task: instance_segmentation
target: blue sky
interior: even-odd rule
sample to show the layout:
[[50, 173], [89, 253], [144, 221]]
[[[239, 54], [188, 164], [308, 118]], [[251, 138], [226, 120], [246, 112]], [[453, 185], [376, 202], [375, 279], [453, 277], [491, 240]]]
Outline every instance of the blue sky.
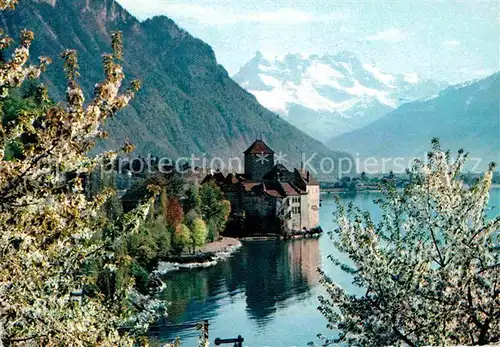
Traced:
[[117, 0], [126, 8], [140, 19], [162, 14], [171, 18], [193, 35], [200, 38], [212, 46], [219, 62], [233, 75], [259, 50], [278, 55], [290, 53], [320, 54], [332, 54], [344, 50], [353, 51], [362, 61], [375, 64], [378, 68], [388, 72], [416, 72], [425, 77], [453, 83], [486, 76], [500, 69], [500, 1], [364, 1], [304, 0], [300, 1], [242, 0], [238, 1], [216, 0], [177, 1], [159, 0]]

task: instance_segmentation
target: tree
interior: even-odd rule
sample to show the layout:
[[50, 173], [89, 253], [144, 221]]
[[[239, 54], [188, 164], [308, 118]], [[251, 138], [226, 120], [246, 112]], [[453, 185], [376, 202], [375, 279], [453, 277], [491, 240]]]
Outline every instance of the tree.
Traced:
[[230, 214], [231, 210], [231, 205], [229, 201], [225, 200], [222, 192], [218, 186], [213, 182], [209, 182], [202, 185], [200, 188], [199, 194], [201, 203], [200, 208], [203, 219], [204, 220], [217, 228], [217, 232], [223, 230]]
[[208, 234], [208, 229], [206, 223], [200, 218], [198, 218], [193, 221], [191, 231], [193, 249], [196, 247], [200, 247], [204, 245], [206, 242]]
[[0, 10], [14, 9], [16, 4], [18, 3], [18, 0], [0, 0]]
[[[96, 277], [84, 274], [85, 265], [97, 259], [112, 273], [122, 260], [116, 258], [114, 250], [120, 243], [122, 235], [137, 231], [140, 220], [147, 215], [147, 205], [141, 205], [112, 225], [100, 212], [103, 204], [111, 192], [107, 189], [88, 200], [85, 193], [85, 179], [99, 163], [113, 158], [116, 153], [104, 153], [92, 158], [86, 155], [93, 147], [96, 140], [108, 135], [100, 129], [103, 122], [126, 106], [139, 88], [137, 80], [123, 93], [119, 92], [125, 76], [122, 69], [122, 33], [113, 33], [112, 38], [113, 54], [103, 54], [104, 80], [96, 85], [93, 98], [86, 104], [83, 92], [78, 83], [78, 58], [75, 51], [67, 50], [62, 54], [68, 85], [66, 103], [54, 103], [49, 99], [46, 87], [40, 86], [37, 90], [37, 107], [23, 110], [16, 118], [0, 126], [0, 161], [11, 143], [18, 143], [19, 156], [0, 162], [0, 344], [57, 345], [90, 345], [111, 346], [132, 344], [129, 334], [119, 335], [117, 329], [128, 321], [131, 332], [146, 328], [149, 321], [155, 318], [152, 312], [161, 304], [135, 294], [132, 289], [132, 281], [123, 285], [112, 300], [105, 302], [101, 295], [88, 296], [78, 305], [71, 297], [71, 291], [87, 288], [95, 284]], [[35, 34], [24, 29], [21, 34], [20, 45], [14, 49], [10, 60], [0, 62], [0, 105], [11, 92], [29, 78], [36, 80], [51, 60], [42, 57], [38, 66], [28, 64], [29, 50]], [[134, 307], [147, 308], [142, 314], [134, 318], [128, 315], [133, 312], [132, 305], [124, 307], [127, 298], [134, 301]], [[0, 51], [5, 52], [14, 41], [2, 33], [0, 37]], [[11, 7], [16, 1], [0, 1], [0, 9]], [[127, 142], [122, 150], [129, 151], [134, 147]]]
[[166, 220], [167, 225], [173, 227], [174, 229], [178, 227], [178, 226], [182, 221], [184, 217], [184, 213], [182, 207], [179, 203], [177, 199], [171, 197], [168, 200], [167, 206], [164, 207], [165, 220]]
[[480, 345], [498, 343], [500, 339], [500, 255], [497, 237], [500, 226], [500, 216], [489, 221], [485, 216], [494, 163], [481, 180], [468, 189], [459, 178], [467, 155], [460, 151], [456, 160], [451, 162], [449, 152], [443, 153], [437, 140], [433, 140], [433, 149], [426, 164], [417, 161], [412, 169], [408, 171], [409, 184], [401, 191], [396, 190], [392, 181], [386, 182], [383, 199], [376, 201], [383, 211], [380, 222], [374, 224], [370, 214], [350, 205], [346, 209], [340, 204], [335, 214], [338, 227], [331, 235], [337, 248], [349, 256], [350, 264], [335, 263], [353, 277], [353, 283], [363, 289], [364, 295], [358, 296], [347, 293], [322, 271], [322, 282], [329, 294], [320, 298], [320, 310], [328, 320], [330, 328], [341, 330], [338, 339], [328, 341], [364, 346], [385, 345]]
[[188, 212], [192, 210], [196, 211], [196, 212], [200, 213], [199, 208], [200, 210], [201, 200], [198, 191], [197, 187], [193, 184], [190, 184], [185, 194], [186, 195], [184, 200], [183, 201], [183, 205], [184, 211]]
[[219, 202], [223, 200], [223, 195], [220, 189], [215, 183], [210, 181], [201, 185], [199, 192], [200, 200], [201, 203], [200, 207], [203, 218], [207, 220], [218, 213], [217, 209]]
[[192, 243], [192, 238], [190, 229], [184, 224], [181, 224], [175, 229], [174, 234], [174, 240], [175, 244], [179, 247], [184, 248], [188, 246]]

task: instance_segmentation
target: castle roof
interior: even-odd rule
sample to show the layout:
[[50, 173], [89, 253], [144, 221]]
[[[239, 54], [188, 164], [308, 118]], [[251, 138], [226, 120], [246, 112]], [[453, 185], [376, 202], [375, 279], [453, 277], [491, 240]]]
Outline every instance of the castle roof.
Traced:
[[299, 189], [292, 184], [287, 182], [269, 181], [258, 181], [256, 182], [241, 182], [243, 188], [246, 193], [251, 193], [256, 195], [260, 195], [264, 194], [272, 197], [279, 198], [284, 198], [288, 196], [299, 196], [307, 193]]
[[283, 164], [276, 164], [263, 178], [263, 179], [268, 180], [287, 180], [293, 177], [293, 173], [288, 170]]
[[225, 177], [223, 173], [219, 171], [218, 171], [213, 175], [217, 183], [223, 183], [225, 181]]
[[297, 188], [292, 185], [292, 184], [285, 182], [280, 183], [280, 184], [286, 196], [298, 196], [305, 193], [306, 192], [301, 191]]
[[270, 154], [270, 155], [274, 154], [274, 151], [267, 146], [262, 140], [256, 140], [245, 152], [244, 150], [244, 154]]
[[213, 182], [217, 184], [218, 185], [224, 183], [224, 182], [226, 178], [222, 172], [218, 171], [214, 173], [215, 174], [210, 173], [206, 175], [202, 182], [202, 184], [204, 184], [208, 182]]
[[242, 182], [243, 187], [245, 191], [246, 192], [250, 192], [259, 193], [264, 191], [265, 189], [265, 185], [261, 182]]
[[310, 172], [306, 170], [302, 169], [294, 169], [295, 178], [293, 183], [301, 189], [306, 190], [306, 186], [311, 185], [319, 185], [319, 182], [314, 179], [314, 178]]

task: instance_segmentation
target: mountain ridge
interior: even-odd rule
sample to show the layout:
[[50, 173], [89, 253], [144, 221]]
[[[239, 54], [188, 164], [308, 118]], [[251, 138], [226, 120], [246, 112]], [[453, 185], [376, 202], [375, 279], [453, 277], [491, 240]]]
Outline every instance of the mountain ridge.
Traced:
[[482, 159], [480, 167], [484, 170], [491, 161], [499, 162], [500, 156], [500, 71], [486, 78], [471, 81], [448, 87], [436, 96], [405, 104], [387, 115], [364, 127], [335, 137], [326, 143], [331, 147], [340, 150], [345, 150], [361, 158], [373, 157], [377, 158], [388, 157], [396, 157], [411, 158], [415, 156], [425, 159], [425, 155], [429, 148], [431, 138], [438, 137], [444, 149], [452, 149], [452, 153], [462, 148], [470, 152], [472, 158]]
[[50, 94], [60, 100], [64, 99], [66, 86], [61, 59], [56, 59], [64, 48], [75, 48], [79, 54], [79, 63], [82, 77], [78, 79], [88, 97], [95, 83], [102, 79], [101, 53], [110, 51], [111, 31], [122, 30], [124, 38], [124, 69], [128, 79], [137, 78], [143, 82], [143, 87], [129, 107], [105, 125], [111, 138], [98, 146], [102, 149], [118, 148], [128, 137], [136, 146], [138, 154], [168, 155], [174, 157], [205, 153], [222, 158], [241, 156], [241, 152], [258, 137], [263, 137], [277, 151], [288, 153], [294, 164], [298, 164], [300, 155], [297, 148], [327, 156], [338, 157], [346, 154], [332, 151], [316, 140], [290, 125], [259, 104], [254, 97], [231, 80], [226, 70], [217, 63], [214, 51], [209, 45], [191, 35], [166, 16], [157, 16], [141, 22], [115, 1], [107, 0], [46, 1], [22, 0], [15, 11], [2, 13], [0, 17], [8, 34], [16, 38], [23, 27], [33, 30], [36, 36], [32, 48], [32, 57], [44, 55], [53, 58], [54, 62], [42, 78], [49, 88]]
[[233, 77], [239, 84], [253, 94], [265, 106], [281, 115], [292, 124], [325, 141], [335, 135], [362, 127], [388, 113], [404, 102], [411, 101], [437, 93], [448, 84], [423, 79], [415, 74], [401, 74], [395, 75], [381, 71], [374, 65], [361, 62], [352, 52], [344, 51], [331, 55], [288, 54], [283, 56], [270, 56], [257, 51], [254, 57], [243, 66]]

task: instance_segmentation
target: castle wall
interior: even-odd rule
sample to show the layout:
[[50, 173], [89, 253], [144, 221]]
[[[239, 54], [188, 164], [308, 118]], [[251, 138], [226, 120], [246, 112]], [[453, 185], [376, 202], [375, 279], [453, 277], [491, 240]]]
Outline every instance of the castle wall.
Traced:
[[274, 156], [271, 154], [264, 156], [259, 155], [255, 154], [247, 154], [244, 159], [245, 173], [251, 180], [259, 180], [269, 172], [274, 166]]
[[265, 195], [257, 195], [253, 196], [245, 196], [243, 199], [243, 204], [242, 208], [248, 216], [257, 217], [267, 217], [276, 215], [276, 199], [269, 197]]
[[223, 190], [225, 198], [230, 201], [231, 205], [231, 213], [240, 213], [241, 202], [240, 193], [238, 187], [231, 187]]
[[301, 199], [300, 206], [301, 210], [300, 219], [300, 230], [305, 227], [306, 229], [310, 229], [309, 216], [309, 202], [308, 195], [301, 195], [300, 198]]
[[319, 218], [320, 196], [320, 189], [319, 185], [308, 185], [307, 190], [308, 220], [308, 228], [311, 228], [319, 226]]
[[246, 218], [246, 225], [245, 227], [249, 229], [250, 233], [280, 233], [280, 228], [279, 219], [277, 216], [278, 210], [280, 207], [282, 199], [275, 198], [265, 195], [253, 195], [251, 196], [245, 196], [242, 200], [242, 208], [245, 212]]
[[302, 226], [301, 225], [301, 213], [302, 215], [301, 197], [299, 196], [292, 196], [291, 198], [290, 196], [291, 206], [291, 216], [290, 214], [291, 225], [290, 229], [294, 231], [296, 231], [301, 230]]

